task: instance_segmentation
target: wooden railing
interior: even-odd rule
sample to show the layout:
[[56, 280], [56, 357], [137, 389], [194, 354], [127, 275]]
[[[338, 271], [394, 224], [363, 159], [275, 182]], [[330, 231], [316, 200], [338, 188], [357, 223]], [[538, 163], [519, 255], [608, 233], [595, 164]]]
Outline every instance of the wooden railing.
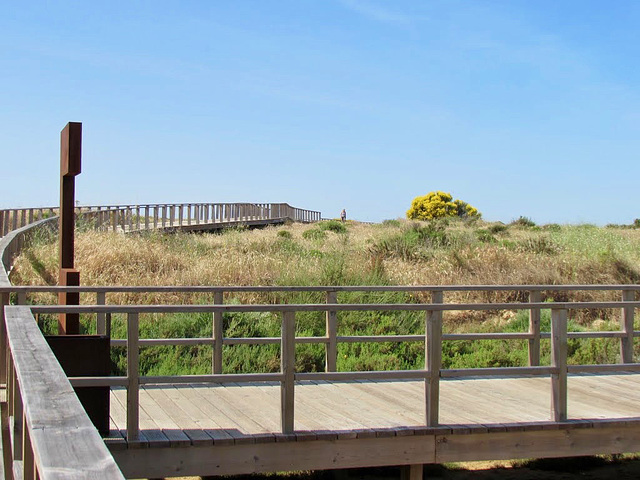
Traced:
[[[213, 383], [278, 381], [281, 386], [281, 430], [287, 434], [293, 430], [295, 411], [295, 382], [303, 380], [416, 379], [425, 382], [425, 425], [432, 426], [439, 424], [439, 385], [442, 378], [473, 376], [549, 376], [551, 382], [552, 420], [560, 422], [567, 420], [567, 376], [571, 373], [588, 373], [640, 372], [640, 363], [634, 363], [633, 352], [634, 339], [640, 332], [634, 331], [634, 314], [640, 303], [636, 299], [639, 285], [607, 285], [431, 286], [325, 287], [18, 287], [9, 285], [7, 273], [13, 255], [19, 250], [32, 227], [26, 227], [12, 232], [0, 241], [4, 269], [0, 267], [0, 297], [2, 301], [0, 316], [0, 361], [10, 360], [0, 372], [8, 372], [7, 388], [12, 426], [12, 455], [15, 469], [21, 469], [26, 478], [32, 478], [35, 471], [40, 478], [68, 478], [56, 468], [60, 465], [73, 465], [77, 471], [94, 472], [83, 463], [104, 464], [103, 450], [97, 449], [99, 458], [94, 458], [80, 445], [86, 439], [73, 434], [72, 429], [98, 436], [79, 406], [48, 347], [42, 344], [34, 315], [76, 312], [95, 315], [98, 333], [108, 332], [111, 315], [122, 314], [127, 316], [127, 338], [112, 340], [112, 345], [127, 347], [127, 374], [123, 376], [72, 378], [72, 386], [124, 386], [127, 390], [127, 438], [133, 442], [139, 437], [139, 387], [146, 384], [208, 382]], [[414, 370], [347, 372], [337, 372], [337, 350], [340, 342], [425, 342], [425, 367]], [[527, 342], [529, 349], [528, 366], [496, 368], [442, 369], [442, 341], [489, 339], [518, 339]], [[141, 346], [209, 344], [213, 346], [211, 375], [182, 376], [145, 376], [140, 374], [138, 354]], [[338, 335], [339, 313], [349, 311], [422, 312], [426, 327], [418, 335], [352, 336]], [[513, 333], [444, 333], [443, 327], [445, 311], [529, 310], [529, 331]], [[142, 313], [206, 312], [212, 315], [212, 338], [160, 339], [139, 338], [139, 317]], [[278, 373], [222, 374], [223, 345], [279, 343], [281, 350], [281, 367]], [[269, 338], [229, 338], [223, 336], [222, 321], [225, 312], [276, 312], [281, 320], [281, 335]], [[620, 343], [620, 364], [582, 365], [567, 365], [567, 342], [568, 338], [617, 338]], [[108, 305], [109, 294], [122, 292], [213, 293], [214, 303], [210, 305]], [[224, 294], [246, 292], [286, 292], [324, 292], [326, 304], [224, 304]], [[621, 309], [620, 331], [569, 332], [567, 326], [568, 311], [583, 309]], [[387, 291], [430, 292], [431, 303], [373, 304], [338, 303], [338, 293], [347, 291], [380, 292]], [[530, 302], [514, 303], [446, 303], [444, 295], [464, 291], [509, 291], [528, 292]], [[48, 305], [26, 306], [31, 293], [73, 291], [95, 294], [95, 305], [67, 306]], [[541, 302], [541, 292], [575, 290], [619, 291], [621, 301], [591, 302]], [[315, 343], [325, 345], [325, 372], [295, 372], [295, 343]], [[325, 336], [295, 338], [297, 312], [324, 312], [326, 320]], [[44, 407], [57, 402], [60, 395], [63, 399], [74, 398], [68, 413], [74, 420], [61, 425], [56, 423], [60, 414]], [[552, 355], [550, 365], [540, 365], [540, 339], [550, 338]], [[41, 392], [41, 380], [50, 375], [62, 389], [52, 388], [53, 398]], [[551, 309], [551, 332], [540, 332], [540, 311]], [[51, 439], [53, 431], [59, 438], [69, 438], [68, 447], [63, 449]], [[108, 465], [105, 478], [121, 478]], [[8, 306], [10, 294], [20, 306]], [[58, 460], [49, 455], [53, 444]], [[76, 460], [74, 449], [83, 454]]]
[[[310, 222], [321, 221], [321, 212], [296, 208], [284, 203], [185, 203], [181, 204], [147, 204], [100, 206], [76, 206], [76, 215], [79, 222], [84, 225], [101, 230], [126, 231], [136, 231], [163, 228], [172, 228], [222, 223], [249, 222], [261, 220], [288, 220], [300, 222]], [[0, 237], [40, 220], [58, 215], [58, 207], [42, 207], [38, 208], [0, 210]]]
[[[439, 421], [439, 383], [442, 378], [473, 376], [550, 376], [552, 389], [552, 420], [560, 422], [567, 420], [567, 374], [584, 373], [640, 372], [640, 364], [633, 362], [633, 339], [640, 333], [633, 330], [634, 311], [640, 304], [634, 297], [640, 286], [526, 286], [530, 291], [539, 292], [544, 289], [618, 289], [622, 291], [623, 301], [597, 302], [462, 303], [443, 303], [444, 291], [492, 289], [497, 287], [473, 286], [464, 287], [404, 286], [400, 287], [318, 287], [311, 290], [326, 289], [329, 304], [195, 305], [86, 305], [74, 307], [48, 306], [31, 306], [31, 312], [36, 315], [74, 312], [104, 316], [108, 322], [98, 320], [98, 330], [107, 329], [110, 314], [123, 314], [127, 315], [127, 339], [112, 339], [112, 345], [127, 347], [127, 375], [119, 377], [95, 377], [73, 378], [71, 384], [81, 386], [122, 386], [127, 388], [127, 437], [134, 442], [139, 436], [138, 401], [140, 385], [151, 384], [253, 382], [281, 382], [282, 432], [293, 432], [295, 382], [303, 380], [414, 379], [425, 381], [425, 425], [434, 427]], [[539, 352], [529, 352], [529, 366], [493, 368], [442, 369], [442, 341], [520, 339], [528, 342], [530, 348], [539, 345], [540, 338], [550, 338], [552, 355], [550, 365], [539, 366]], [[337, 372], [335, 354], [339, 342], [401, 342], [418, 341], [425, 343], [425, 367], [417, 370]], [[507, 333], [443, 333], [443, 313], [449, 311], [512, 310], [530, 310], [531, 325], [539, 324], [539, 312], [543, 309], [551, 309], [551, 331], [545, 333], [530, 327], [529, 332]], [[139, 347], [155, 345], [191, 345], [208, 344], [213, 346], [212, 373], [207, 375], [167, 376], [141, 376], [138, 363]], [[341, 311], [424, 312], [425, 328], [420, 335], [352, 336], [339, 336], [334, 322]], [[212, 337], [191, 339], [146, 339], [139, 336], [139, 316], [144, 313], [212, 313]], [[279, 343], [281, 350], [281, 370], [274, 373], [221, 374], [222, 346], [226, 345]], [[276, 312], [281, 317], [281, 336], [268, 338], [228, 338], [222, 336], [222, 317], [225, 312]], [[620, 365], [567, 365], [567, 338], [617, 338], [620, 342]], [[335, 293], [342, 290], [431, 290], [431, 304], [335, 304]], [[567, 328], [567, 315], [570, 310], [621, 308], [621, 329], [617, 331], [569, 332]], [[316, 343], [326, 345], [326, 372], [295, 372], [295, 343]], [[327, 321], [326, 335], [317, 337], [295, 337], [297, 312], [325, 312]], [[206, 288], [184, 287], [178, 291], [213, 291], [220, 295], [231, 288]], [[93, 287], [93, 291], [102, 298], [109, 292], [120, 291], [125, 288]], [[286, 288], [237, 287], [243, 291], [260, 290], [282, 290]], [[35, 287], [16, 287], [19, 297]], [[305, 287], [289, 287], [295, 290], [305, 290]], [[177, 287], [167, 287], [164, 291], [171, 291]], [[144, 287], [128, 287], [139, 291]], [[514, 289], [504, 286], [496, 289]]]
[[3, 429], [10, 427], [10, 445], [4, 445], [6, 466], [11, 466], [9, 478], [36, 479], [123, 479], [123, 476], [101, 437], [86, 414], [65, 374], [45, 340], [27, 307], [10, 307], [5, 309], [6, 349], [8, 353], [7, 394], [7, 417], [3, 418]]

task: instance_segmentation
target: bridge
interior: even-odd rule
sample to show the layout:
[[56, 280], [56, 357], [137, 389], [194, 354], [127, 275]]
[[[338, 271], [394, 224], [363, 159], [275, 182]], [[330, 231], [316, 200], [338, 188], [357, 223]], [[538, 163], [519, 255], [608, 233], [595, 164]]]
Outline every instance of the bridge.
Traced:
[[[634, 362], [634, 323], [639, 285], [384, 286], [262, 287], [13, 286], [8, 279], [12, 258], [28, 240], [28, 234], [48, 221], [42, 220], [8, 232], [0, 241], [4, 268], [0, 268], [0, 293], [3, 307], [0, 323], [0, 382], [6, 386], [6, 403], [2, 404], [3, 457], [5, 478], [124, 478], [229, 474], [394, 465], [405, 465], [408, 478], [422, 478], [422, 464], [461, 461], [621, 453], [640, 451], [640, 363]], [[67, 377], [37, 325], [46, 315], [77, 312], [99, 334], [109, 336], [111, 348], [126, 349], [126, 374]], [[337, 371], [339, 344], [357, 342], [418, 343], [425, 353], [424, 367], [415, 370]], [[460, 369], [443, 369], [443, 342], [501, 340], [525, 341], [529, 351], [527, 366]], [[156, 345], [210, 345], [211, 373], [196, 375], [152, 376], [140, 374], [140, 350]], [[353, 311], [403, 314], [414, 311], [424, 316], [424, 330], [413, 335], [339, 335], [340, 315]], [[528, 310], [530, 323], [524, 332], [448, 333], [443, 327], [447, 312]], [[167, 313], [210, 314], [212, 335], [207, 338], [147, 338], [140, 335], [140, 318]], [[280, 369], [267, 373], [223, 373], [225, 347], [244, 344], [280, 346]], [[281, 332], [277, 337], [241, 338], [226, 335], [223, 315], [238, 312], [267, 313], [280, 320]], [[618, 364], [568, 365], [568, 340], [597, 338], [619, 342]], [[98, 433], [74, 393], [73, 388], [109, 388], [108, 432]], [[614, 331], [569, 331], [568, 314], [585, 309], [619, 310], [620, 328]], [[391, 291], [418, 292], [429, 297], [426, 303], [340, 303], [340, 293], [350, 291], [370, 293]], [[489, 293], [501, 290], [517, 292], [528, 301], [503, 303], [452, 303], [445, 300], [452, 292], [479, 291]], [[211, 299], [205, 303], [181, 302], [159, 305], [109, 303], [109, 298], [122, 293], [143, 296], [151, 292]], [[325, 371], [296, 371], [296, 345], [317, 344], [325, 348]], [[595, 302], [541, 302], [542, 292], [610, 291], [612, 300]], [[296, 334], [297, 315], [315, 311], [324, 324], [325, 334], [311, 337]], [[83, 305], [63, 306], [33, 301], [46, 293], [81, 293]], [[273, 293], [279, 302], [255, 304], [237, 301], [241, 293]], [[304, 304], [287, 303], [287, 294], [310, 292], [324, 301]], [[134, 231], [154, 216], [136, 213], [117, 231]], [[127, 325], [123, 338], [111, 337], [111, 325], [117, 321]], [[551, 310], [551, 331], [541, 331], [541, 311]], [[550, 361], [542, 363], [542, 345], [550, 349]]]
[[[170, 231], [204, 231], [243, 226], [249, 227], [281, 224], [288, 221], [309, 223], [321, 220], [321, 212], [296, 208], [284, 203], [183, 203], [181, 204], [150, 204], [95, 206], [79, 206], [75, 208], [76, 222], [85, 228], [91, 228], [101, 231], [128, 232], [138, 232], [151, 230]], [[5, 236], [10, 232], [44, 219], [58, 216], [59, 207], [39, 207], [37, 208], [6, 209], [0, 210], [0, 237]]]

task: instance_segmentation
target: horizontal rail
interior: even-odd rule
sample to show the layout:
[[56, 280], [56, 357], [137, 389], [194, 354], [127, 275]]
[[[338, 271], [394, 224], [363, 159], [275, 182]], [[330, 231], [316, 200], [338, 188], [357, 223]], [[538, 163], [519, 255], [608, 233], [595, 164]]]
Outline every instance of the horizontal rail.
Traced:
[[[286, 286], [24, 286], [0, 285], [0, 293], [54, 293], [65, 292], [94, 293], [236, 293], [320, 292], [431, 292], [435, 291], [448, 292], [464, 292], [477, 291], [481, 292], [504, 291], [617, 291], [625, 290], [640, 291], [640, 285], [630, 284], [616, 284], [594, 285], [587, 285], [404, 285], [382, 286]], [[549, 302], [538, 302], [548, 307]]]
[[586, 309], [640, 308], [640, 301], [606, 301], [602, 302], [555, 302], [533, 303], [467, 303], [445, 304], [319, 304], [260, 304], [238, 305], [218, 305], [214, 304], [204, 305], [85, 305], [75, 306], [43, 305], [31, 306], [33, 313], [41, 314], [64, 313], [148, 313], [203, 313], [224, 312], [228, 313], [253, 312], [315, 312], [338, 311], [466, 311], [501, 310], [560, 309], [573, 310]]
[[9, 370], [12, 381], [7, 383], [8, 415], [14, 419], [12, 423], [3, 415], [3, 429], [11, 429], [13, 443], [2, 447], [10, 450], [8, 456], [15, 467], [23, 469], [19, 473], [20, 478], [38, 478], [42, 480], [70, 478], [79, 479], [124, 479], [119, 469], [101, 437], [84, 410], [73, 390], [65, 374], [38, 328], [28, 307], [5, 307], [6, 342], [9, 360]]
[[[293, 207], [285, 203], [253, 203], [249, 202], [233, 203], [217, 203], [195, 202], [196, 203], [162, 204], [141, 204], [94, 206], [75, 206], [76, 220], [98, 230], [131, 232], [155, 229], [167, 229], [171, 230], [182, 228], [187, 230], [209, 225], [238, 224], [260, 221], [288, 220], [300, 222], [316, 222], [321, 220], [321, 212]], [[27, 226], [37, 221], [58, 215], [59, 207], [39, 207], [33, 208], [6, 209], [0, 210], [0, 237], [6, 236], [10, 232]]]

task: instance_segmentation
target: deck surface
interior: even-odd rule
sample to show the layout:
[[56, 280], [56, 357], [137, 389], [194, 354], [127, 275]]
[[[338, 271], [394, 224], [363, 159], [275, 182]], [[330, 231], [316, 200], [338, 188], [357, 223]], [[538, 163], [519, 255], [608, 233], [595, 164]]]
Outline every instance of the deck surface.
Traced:
[[[140, 391], [140, 425], [144, 440], [165, 446], [233, 442], [237, 443], [248, 436], [268, 435], [280, 432], [280, 384], [253, 384], [147, 386]], [[419, 381], [362, 381], [344, 383], [322, 382], [296, 382], [295, 433], [326, 431], [344, 432], [383, 429], [399, 430], [425, 425], [424, 383]], [[546, 377], [517, 378], [450, 379], [441, 381], [440, 425], [469, 425], [532, 424], [550, 421], [550, 379]], [[593, 375], [570, 376], [568, 402], [569, 419], [591, 420], [606, 419], [611, 420], [640, 417], [640, 374], [622, 374], [605, 376]], [[111, 396], [111, 422], [114, 432], [123, 431], [126, 425], [125, 406], [125, 389], [113, 389]]]

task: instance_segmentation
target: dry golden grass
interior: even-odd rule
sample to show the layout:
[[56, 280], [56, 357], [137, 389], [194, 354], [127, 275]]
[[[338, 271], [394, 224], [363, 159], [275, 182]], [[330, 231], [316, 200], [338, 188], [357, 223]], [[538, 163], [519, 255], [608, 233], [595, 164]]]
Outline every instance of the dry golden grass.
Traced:
[[[440, 229], [446, 240], [438, 245], [428, 238], [411, 238], [411, 231], [424, 231], [425, 225], [401, 221], [372, 225], [349, 222], [346, 235], [329, 231], [313, 236], [305, 233], [319, 226], [296, 224], [259, 230], [232, 230], [216, 234], [125, 235], [110, 233], [86, 232], [76, 235], [76, 266], [81, 272], [82, 283], [86, 285], [320, 285], [343, 284], [455, 285], [476, 284], [497, 285], [623, 283], [636, 283], [640, 278], [636, 265], [640, 264], [640, 230], [616, 229], [588, 226], [566, 226], [550, 228], [521, 228], [514, 226], [488, 233], [493, 224], [454, 222]], [[39, 241], [17, 259], [13, 275], [14, 284], [50, 284], [57, 276], [57, 246], [54, 241]], [[486, 294], [461, 293], [448, 298], [461, 301], [478, 300], [508, 301], [518, 299], [514, 292]], [[571, 298], [588, 299], [605, 299], [607, 294], [578, 293]], [[168, 301], [177, 299], [150, 295], [149, 301]], [[125, 302], [132, 300], [123, 295], [119, 300]], [[404, 250], [397, 250], [398, 241]]]

